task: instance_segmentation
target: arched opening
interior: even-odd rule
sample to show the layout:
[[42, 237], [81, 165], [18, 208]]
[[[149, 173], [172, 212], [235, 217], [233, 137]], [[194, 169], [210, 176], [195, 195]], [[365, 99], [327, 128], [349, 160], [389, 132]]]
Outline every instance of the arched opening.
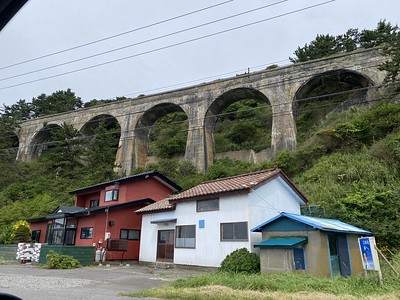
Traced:
[[[154, 162], [160, 158], [164, 158], [179, 157], [184, 155], [186, 147], [189, 123], [187, 115], [180, 106], [170, 103], [164, 103], [155, 106], [144, 113], [137, 124], [135, 130], [135, 159], [137, 167], [142, 167], [150, 162]], [[149, 156], [152, 156], [152, 160], [148, 161]]]
[[59, 125], [55, 124], [47, 124], [38, 132], [37, 132], [33, 139], [31, 143], [30, 150], [30, 159], [34, 159], [41, 155], [43, 152], [54, 147], [54, 145], [52, 142], [52, 137], [55, 131], [62, 129]]
[[120, 136], [121, 129], [119, 123], [116, 118], [111, 115], [106, 114], [102, 114], [95, 117], [86, 122], [81, 129], [81, 133], [88, 137], [92, 137], [99, 126], [103, 126], [106, 130], [113, 133], [118, 133]]
[[272, 108], [270, 102], [266, 96], [257, 90], [249, 88], [237, 88], [229, 91], [223, 94], [213, 101], [206, 115], [205, 127], [207, 150], [208, 164], [211, 164], [214, 157], [214, 153], [242, 150], [253, 150], [257, 152], [265, 149], [271, 147], [272, 119]]
[[302, 85], [296, 93], [293, 105], [293, 112], [296, 120], [297, 134], [297, 141], [302, 142], [310, 136], [323, 118], [331, 112], [343, 110], [353, 105], [358, 105], [367, 103], [367, 97], [368, 87], [373, 85], [372, 81], [357, 72], [342, 69], [326, 72], [315, 76]]
[[85, 150], [85, 157], [89, 167], [94, 167], [97, 165], [105, 168], [111, 170], [115, 167], [115, 163], [117, 155], [121, 133], [121, 126], [116, 118], [110, 115], [102, 114], [93, 118], [86, 123], [84, 125], [80, 131], [83, 135]]

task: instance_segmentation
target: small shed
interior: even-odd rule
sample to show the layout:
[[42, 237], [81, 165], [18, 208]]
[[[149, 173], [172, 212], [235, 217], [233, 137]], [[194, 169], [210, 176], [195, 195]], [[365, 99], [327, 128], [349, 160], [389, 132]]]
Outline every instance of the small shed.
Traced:
[[283, 212], [256, 227], [251, 230], [253, 232], [262, 232], [262, 242], [255, 244], [254, 247], [260, 248], [260, 256], [261, 272], [277, 272], [298, 271], [310, 274], [328, 276], [337, 276], [341, 275], [346, 277], [355, 274], [360, 274], [364, 271], [358, 245], [358, 238], [362, 236], [370, 236], [371, 232], [359, 228], [343, 222], [333, 219], [319, 218]]

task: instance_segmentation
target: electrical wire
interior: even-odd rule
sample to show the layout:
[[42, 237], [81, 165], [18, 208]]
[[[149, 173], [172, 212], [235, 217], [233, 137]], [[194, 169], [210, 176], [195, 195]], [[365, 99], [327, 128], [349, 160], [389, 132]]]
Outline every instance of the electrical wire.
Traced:
[[[378, 86], [373, 86], [355, 89], [347, 91], [337, 93], [333, 93], [320, 96], [316, 96], [315, 99], [329, 96], [333, 96], [337, 95], [341, 93], [348, 93], [346, 92], [352, 93], [357, 90], [357, 91], [366, 90], [370, 89], [370, 90], [378, 88], [383, 87], [382, 85]], [[257, 89], [260, 89], [274, 86], [282, 83], [286, 80], [283, 78], [279, 81], [274, 81], [276, 82], [269, 81], [265, 84], [257, 86]], [[292, 83], [301, 82], [306, 78], [310, 79], [309, 75], [301, 75], [297, 77], [291, 77]], [[324, 74], [316, 76], [315, 77], [324, 79], [325, 76], [329, 77], [335, 75], [335, 73], [339, 73], [343, 70], [335, 70], [335, 72], [330, 72], [329, 74], [325, 75]], [[88, 121], [84, 121], [81, 123], [74, 123], [75, 127], [80, 127], [80, 125], [88, 124], [89, 125], [93, 119], [93, 122], [97, 122], [96, 118], [99, 116], [96, 117]], [[132, 115], [132, 112], [116, 114], [108, 118], [117, 118]], [[298, 99], [293, 99], [293, 104], [297, 103], [297, 104], [303, 101], [308, 101], [314, 99], [309, 97], [308, 98]], [[68, 122], [68, 118], [64, 118], [66, 114], [73, 114], [81, 110], [73, 110], [75, 111], [70, 111], [62, 113], [64, 115], [63, 120]], [[133, 114], [137, 114], [144, 113], [149, 110], [136, 110]], [[372, 65], [368, 65], [363, 68], [359, 68], [358, 71], [362, 71], [364, 69], [370, 68]], [[187, 104], [196, 102], [198, 100], [194, 99], [185, 103]], [[104, 105], [111, 105], [115, 105], [116, 102], [112, 102]], [[21, 121], [21, 124], [27, 122], [31, 122], [31, 120]], [[52, 118], [50, 116], [40, 117], [46, 119]], [[275, 105], [271, 105], [274, 111], [274, 106], [281, 105], [276, 103]], [[74, 119], [74, 116], [69, 117]], [[133, 101], [131, 100], [124, 100], [127, 101]], [[246, 86], [242, 88], [247, 88]], [[130, 103], [133, 104], [133, 102]], [[91, 108], [97, 108], [96, 107]]]
[[107, 54], [125, 49], [144, 44], [171, 36], [196, 29], [213, 24], [223, 21], [250, 13], [273, 6], [287, 1], [289, 0], [282, 0], [277, 2], [253, 9], [226, 17], [215, 20], [198, 25], [187, 28], [152, 38], [142, 41], [109, 50], [88, 56], [73, 60], [42, 68], [27, 72], [3, 78], [0, 78], [0, 81], [3, 81], [35, 73], [63, 66], [82, 61]]
[[220, 6], [235, 1], [233, 0], [230, 0], [222, 2], [216, 4], [199, 9], [186, 13], [159, 21], [146, 25], [136, 28], [120, 33], [103, 38], [72, 47], [62, 50], [51, 53], [37, 57], [23, 61], [0, 67], [0, 70], [28, 63], [34, 61], [53, 56], [73, 50], [77, 49], [102, 42], [108, 40], [128, 34], [159, 25], [175, 20], [195, 14], [206, 10]]
[[[57, 141], [44, 141], [46, 142], [33, 144], [35, 147], [40, 146], [51, 146], [58, 143]], [[331, 106], [331, 102], [325, 106], [321, 105], [318, 109], [316, 108], [306, 110], [303, 112], [312, 112], [322, 110], [326, 108]], [[290, 114], [290, 111], [284, 111], [277, 113], [272, 113], [271, 117], [276, 117]], [[373, 103], [387, 99], [382, 97], [377, 97], [379, 98], [369, 99], [367, 103]], [[137, 136], [133, 134], [129, 136], [127, 135], [123, 138], [119, 138], [120, 142], [122, 141], [133, 139]], [[198, 130], [204, 127], [200, 126], [198, 127], [193, 127], [190, 129], [183, 131], [188, 132], [191, 130]], [[330, 95], [336, 95], [339, 93], [333, 93], [329, 94], [318, 96], [320, 98], [324, 98]], [[89, 139], [97, 137], [97, 135], [89, 135], [82, 138], [84, 139], [88, 138]], [[11, 148], [0, 149], [0, 151], [18, 149], [18, 147], [13, 147]], [[360, 90], [364, 90], [367, 88], [361, 88], [363, 89], [349, 90], [348, 92], [354, 93], [356, 91]], [[140, 128], [149, 130], [154, 126], [148, 126]], [[244, 122], [250, 120], [248, 119], [238, 120], [238, 122]], [[135, 132], [135, 129], [131, 130], [125, 131], [125, 133]], [[229, 114], [230, 113], [224, 113], [226, 114], [220, 114], [215, 116], [221, 116]], [[114, 134], [119, 132], [109, 132], [106, 134]], [[308, 98], [304, 98], [303, 101], [309, 100]], [[313, 97], [314, 101], [318, 97]], [[182, 122], [178, 122], [175, 124], [179, 124]], [[253, 110], [252, 108], [247, 111]], [[363, 98], [357, 100], [363, 100]], [[253, 109], [259, 109], [258, 107]], [[251, 120], [255, 118], [250, 118]], [[346, 92], [341, 92], [344, 93]]]
[[201, 40], [212, 37], [244, 28], [262, 23], [268, 21], [286, 16], [305, 11], [311, 9], [333, 2], [337, 0], [329, 0], [317, 4], [305, 7], [295, 10], [259, 20], [242, 25], [219, 31], [179, 42], [160, 47], [139, 53], [111, 60], [104, 62], [81, 68], [44, 77], [11, 85], [0, 87], [0, 90], [2, 90], [20, 86], [45, 80], [54, 78], [78, 72], [114, 63], [160, 51]]

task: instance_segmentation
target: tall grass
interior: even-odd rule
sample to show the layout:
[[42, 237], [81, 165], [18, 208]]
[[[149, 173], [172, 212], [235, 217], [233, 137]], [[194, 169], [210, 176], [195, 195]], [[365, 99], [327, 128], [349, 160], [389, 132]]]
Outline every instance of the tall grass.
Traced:
[[158, 297], [168, 299], [245, 299], [259, 298], [262, 299], [293, 298], [289, 295], [297, 295], [302, 294], [307, 295], [311, 299], [314, 297], [321, 299], [320, 294], [323, 294], [325, 299], [335, 298], [350, 297], [360, 298], [367, 295], [372, 298], [385, 295], [395, 299], [400, 297], [400, 287], [395, 277], [388, 281], [383, 286], [379, 285], [377, 274], [371, 273], [364, 277], [353, 277], [345, 278], [341, 277], [333, 278], [320, 277], [296, 273], [277, 273], [257, 275], [234, 274], [218, 272], [195, 276], [177, 280], [169, 285], [135, 294], [125, 294], [125, 296], [146, 297]]

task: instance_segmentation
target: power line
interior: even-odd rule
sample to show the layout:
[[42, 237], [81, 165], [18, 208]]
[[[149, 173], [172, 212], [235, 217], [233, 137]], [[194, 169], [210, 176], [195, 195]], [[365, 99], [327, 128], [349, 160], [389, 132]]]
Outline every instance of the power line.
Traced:
[[243, 15], [263, 9], [289, 1], [287, 0], [282, 0], [277, 2], [243, 12], [226, 17], [187, 28], [152, 38], [142, 41], [131, 44], [121, 47], [116, 48], [102, 52], [88, 56], [73, 60], [42, 68], [27, 72], [3, 78], [0, 79], [0, 81], [3, 81], [43, 71], [71, 64], [77, 62], [83, 61], [88, 59], [100, 56], [114, 52], [125, 49], [140, 45], [167, 37], [169, 37], [178, 34], [196, 29], [213, 24]]
[[201, 40], [226, 33], [258, 24], [275, 19], [304, 11], [318, 7], [336, 1], [334, 0], [329, 0], [317, 4], [305, 7], [271, 17], [266, 18], [256, 21], [242, 25], [219, 31], [183, 41], [164, 46], [135, 54], [93, 65], [69, 71], [53, 75], [32, 80], [20, 83], [2, 87], [0, 87], [0, 91], [1, 90], [7, 89], [19, 86], [37, 82], [62, 76], [86, 70], [110, 64], [141, 56], [152, 53], [182, 45]]
[[24, 64], [30, 62], [53, 56], [73, 50], [105, 41], [111, 39], [131, 33], [152, 27], [175, 20], [200, 12], [213, 8], [235, 1], [233, 0], [226, 1], [193, 11], [169, 18], [136, 28], [120, 33], [110, 36], [96, 40], [90, 42], [75, 46], [62, 50], [51, 53], [34, 58], [4, 66], [0, 68], [0, 70]]
[[[343, 70], [339, 69], [328, 73], [317, 74], [312, 77], [308, 75], [301, 74], [296, 77], [292, 77], [291, 79], [293, 83], [302, 82], [304, 78], [322, 78], [331, 76], [337, 73], [339, 74]], [[257, 86], [257, 90], [264, 88], [272, 87], [281, 83], [285, 81], [283, 77], [281, 80], [273, 81], [268, 81], [267, 83]], [[127, 112], [129, 113], [124, 113], [112, 116], [111, 118], [116, 118], [126, 116], [132, 114], [132, 112]], [[382, 84], [377, 86], [372, 86], [360, 88], [366, 90], [379, 88], [384, 86]], [[378, 66], [373, 64], [370, 65], [366, 64], [363, 68], [358, 68], [357, 72], [358, 71], [369, 68]], [[303, 100], [310, 100], [313, 98], [307, 97], [309, 98], [298, 99], [294, 99], [293, 104], [301, 102]], [[81, 110], [72, 110], [74, 111], [68, 111], [61, 114], [65, 115], [66, 114], [79, 112]], [[148, 110], [136, 110], [133, 114], [137, 114], [144, 113]], [[75, 125], [88, 124], [92, 121], [90, 119], [89, 121], [85, 121], [81, 123], [74, 123]], [[193, 100], [184, 103], [188, 104], [196, 102], [198, 101], [194, 98]], [[116, 102], [110, 102], [112, 103], [103, 104], [108, 106], [115, 105]], [[38, 118], [48, 118], [52, 116], [45, 116]], [[333, 96], [332, 92], [330, 95], [325, 95], [322, 97], [329, 96]], [[66, 121], [69, 119], [64, 117], [63, 120]], [[249, 88], [248, 86], [244, 86], [241, 88]], [[129, 99], [123, 101], [135, 101]], [[31, 122], [29, 120], [21, 122]], [[273, 107], [280, 104], [275, 105], [270, 105]], [[349, 91], [351, 92], [355, 90], [355, 89]], [[247, 74], [250, 76], [252, 74]], [[70, 117], [73, 118], [73, 116]], [[96, 120], [93, 121], [96, 122]]]

